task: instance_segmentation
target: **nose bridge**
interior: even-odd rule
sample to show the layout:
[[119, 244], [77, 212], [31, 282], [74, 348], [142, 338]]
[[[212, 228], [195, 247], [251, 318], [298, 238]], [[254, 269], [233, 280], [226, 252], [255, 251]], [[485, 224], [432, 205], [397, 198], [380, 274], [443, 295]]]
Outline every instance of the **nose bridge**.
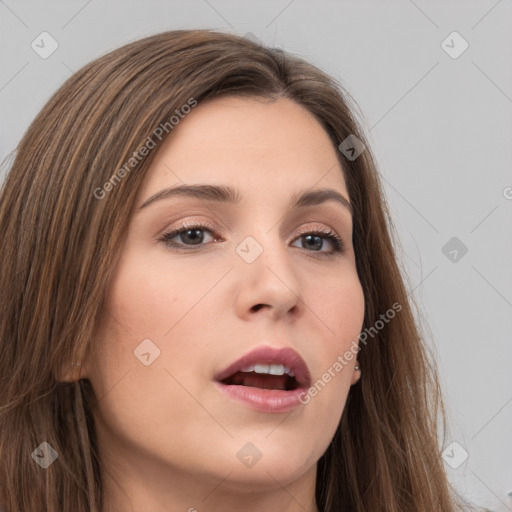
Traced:
[[242, 313], [259, 310], [264, 305], [276, 313], [282, 314], [296, 307], [300, 299], [300, 283], [293, 269], [289, 251], [283, 240], [280, 238], [278, 230], [274, 229], [266, 232], [262, 229], [251, 236], [246, 237], [238, 246], [236, 250], [240, 259], [238, 263], [240, 279], [240, 289], [239, 299]]

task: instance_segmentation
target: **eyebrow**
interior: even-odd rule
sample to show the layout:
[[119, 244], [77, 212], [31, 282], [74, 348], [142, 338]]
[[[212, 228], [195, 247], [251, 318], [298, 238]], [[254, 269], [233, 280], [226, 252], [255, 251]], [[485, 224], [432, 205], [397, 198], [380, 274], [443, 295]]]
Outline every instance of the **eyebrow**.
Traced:
[[[139, 211], [158, 201], [178, 196], [191, 197], [196, 199], [233, 204], [241, 204], [242, 198], [237, 190], [229, 186], [207, 185], [181, 185], [177, 187], [164, 189], [151, 196], [139, 207]], [[333, 200], [341, 204], [353, 215], [353, 209], [351, 203], [341, 194], [335, 190], [330, 188], [323, 188], [295, 193], [290, 200], [290, 208], [297, 208], [318, 205], [327, 201]]]

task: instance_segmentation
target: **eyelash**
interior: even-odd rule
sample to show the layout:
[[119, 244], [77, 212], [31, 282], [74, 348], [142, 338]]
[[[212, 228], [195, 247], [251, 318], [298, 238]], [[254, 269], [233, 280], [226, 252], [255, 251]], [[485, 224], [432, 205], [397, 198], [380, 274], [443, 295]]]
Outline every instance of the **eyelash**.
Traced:
[[[182, 224], [175, 229], [162, 235], [162, 237], [158, 240], [170, 248], [183, 251], [193, 251], [195, 247], [200, 247], [206, 244], [201, 243], [196, 245], [188, 245], [174, 242], [172, 239], [181, 234], [183, 234], [190, 230], [197, 229], [210, 232], [217, 242], [219, 238], [215, 236], [215, 231], [213, 227], [207, 224], [198, 224]], [[333, 246], [333, 250], [329, 252], [323, 251], [308, 251], [328, 256], [344, 252], [345, 248], [343, 240], [333, 231], [328, 228], [324, 230], [319, 229], [307, 230], [301, 233], [293, 240], [295, 241], [302, 237], [309, 235], [313, 235], [317, 236], [322, 235], [324, 239], [330, 241]]]

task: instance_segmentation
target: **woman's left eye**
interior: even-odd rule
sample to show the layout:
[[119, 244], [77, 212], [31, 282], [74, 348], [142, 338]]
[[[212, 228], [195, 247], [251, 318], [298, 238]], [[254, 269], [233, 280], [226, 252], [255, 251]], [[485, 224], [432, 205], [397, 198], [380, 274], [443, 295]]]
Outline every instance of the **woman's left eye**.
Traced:
[[[344, 251], [344, 244], [340, 237], [331, 231], [326, 232], [320, 231], [314, 231], [305, 233], [296, 238], [294, 242], [302, 242], [302, 248], [304, 248], [312, 251], [330, 254]], [[331, 245], [330, 249], [325, 250], [325, 245]]]
[[[193, 249], [212, 242], [218, 242], [220, 238], [216, 237], [212, 228], [202, 225], [193, 225], [191, 226], [182, 226], [170, 232], [164, 234], [160, 240], [162, 242], [169, 247], [182, 250]], [[325, 232], [317, 230], [303, 233], [292, 242], [293, 246], [297, 247], [296, 243], [301, 243], [303, 249], [314, 252], [331, 254], [344, 251], [344, 244], [340, 237], [330, 230]]]

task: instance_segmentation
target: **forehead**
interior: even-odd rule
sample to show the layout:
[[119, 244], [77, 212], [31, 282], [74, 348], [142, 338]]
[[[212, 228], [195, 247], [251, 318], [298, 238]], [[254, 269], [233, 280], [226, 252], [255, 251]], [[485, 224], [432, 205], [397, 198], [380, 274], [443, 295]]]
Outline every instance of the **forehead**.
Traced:
[[184, 183], [189, 184], [198, 183], [227, 184], [250, 192], [265, 188], [276, 192], [289, 190], [290, 194], [297, 189], [328, 186], [346, 192], [340, 164], [336, 150], [327, 133], [311, 112], [302, 106], [286, 98], [274, 100], [254, 98], [224, 97], [200, 103], [175, 126], [156, 156], [143, 187], [145, 193], [152, 193], [160, 187]]

